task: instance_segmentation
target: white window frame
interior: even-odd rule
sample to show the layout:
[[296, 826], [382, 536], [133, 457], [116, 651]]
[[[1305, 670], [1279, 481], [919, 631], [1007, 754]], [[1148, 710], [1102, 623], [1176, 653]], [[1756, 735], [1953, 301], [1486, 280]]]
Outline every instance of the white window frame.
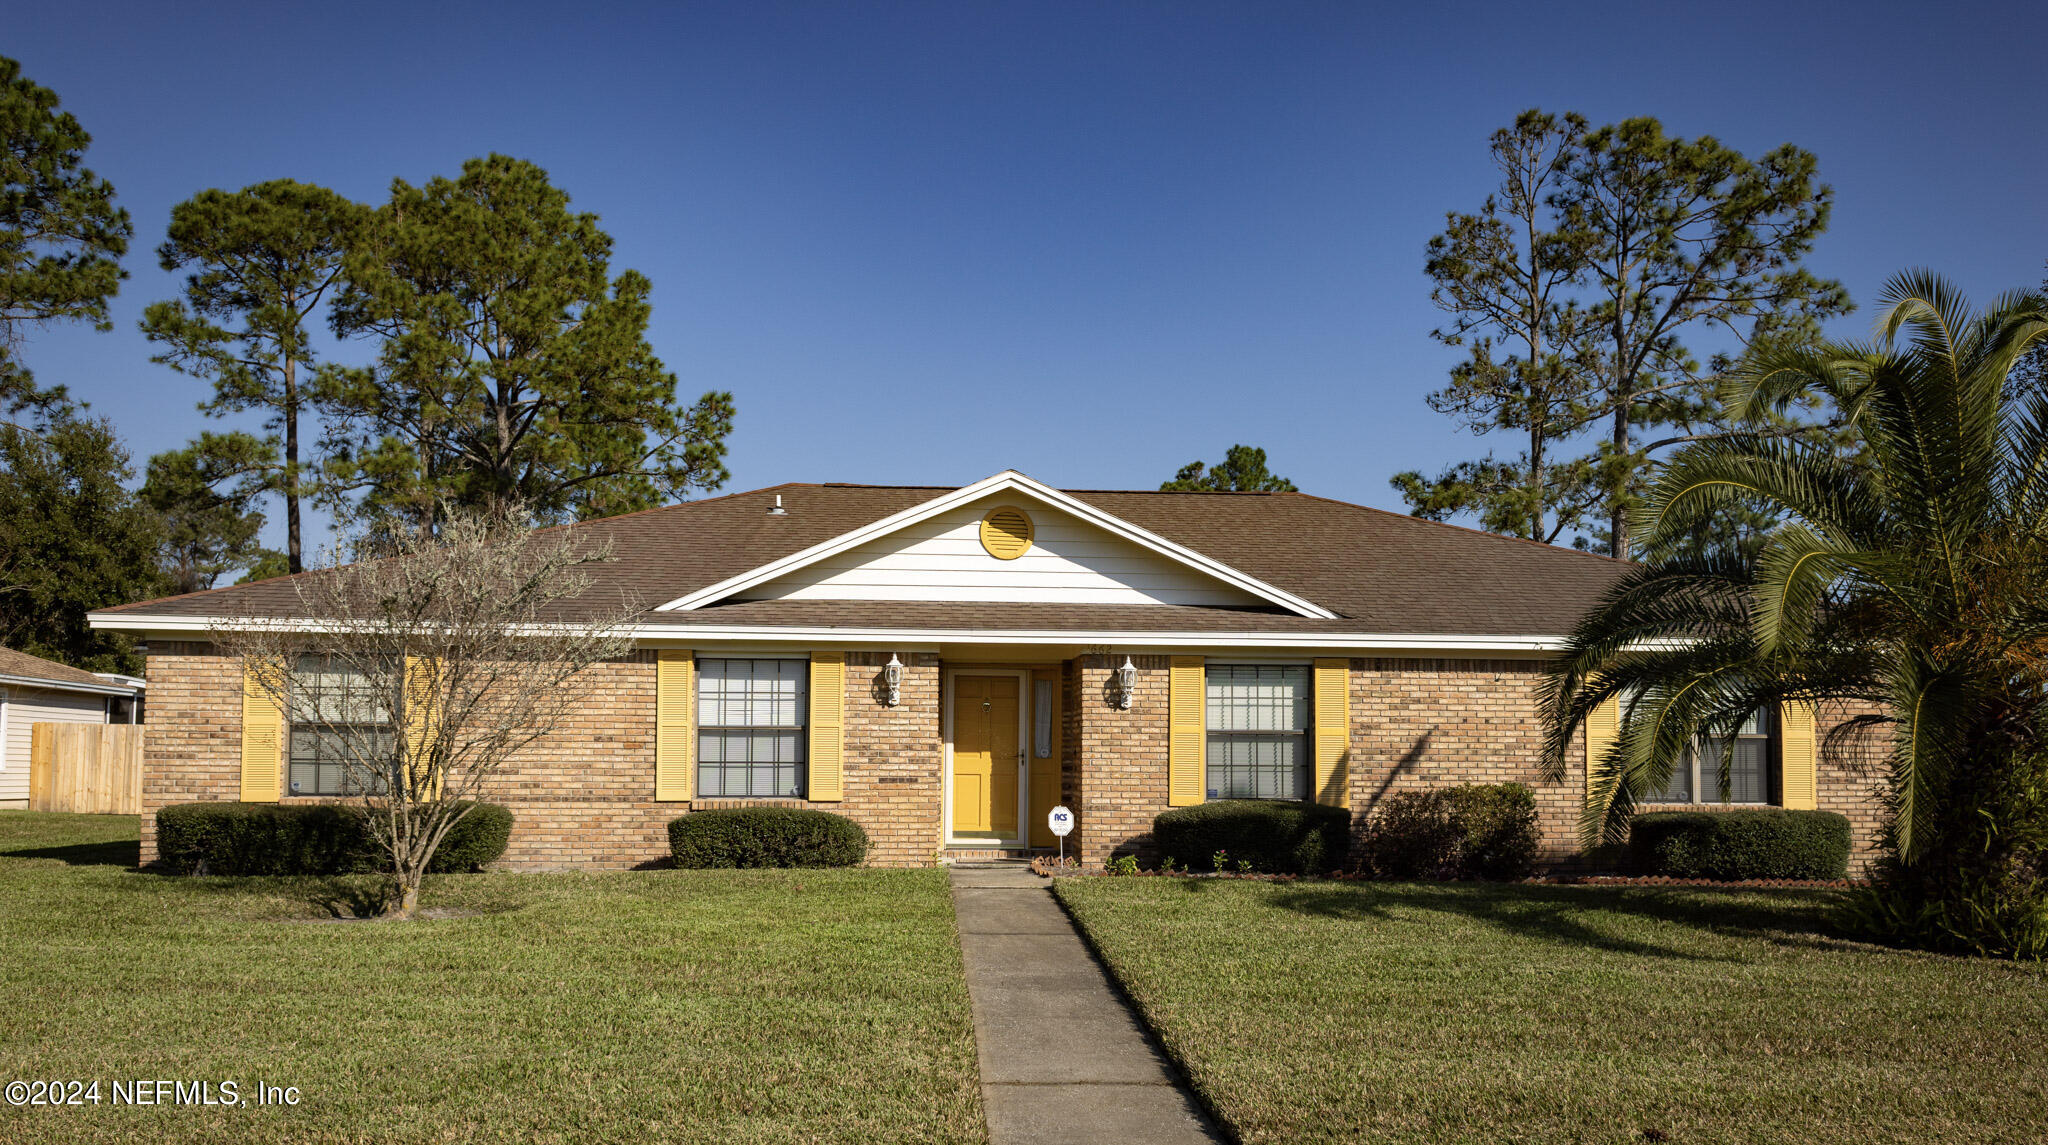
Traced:
[[[293, 788], [292, 771], [299, 761], [293, 747], [297, 729], [286, 710], [283, 720], [285, 779], [283, 794], [285, 798], [355, 798], [366, 794], [362, 789], [351, 789], [347, 778], [354, 765], [345, 758], [332, 765], [339, 768], [343, 778], [337, 790], [300, 791]], [[397, 751], [397, 714], [394, 710], [383, 723], [393, 738], [393, 751]], [[389, 776], [379, 776], [369, 794], [384, 794], [381, 788], [389, 783]], [[294, 669], [289, 685], [296, 690], [299, 686], [299, 678], [305, 674], [303, 667]], [[377, 726], [379, 720], [349, 721], [347, 726], [359, 728]], [[332, 661], [334, 656], [323, 653], [310, 653], [300, 658], [300, 664], [309, 656], [320, 656]], [[323, 769], [316, 758], [314, 762], [316, 782]], [[313, 734], [322, 734], [317, 724], [309, 729]], [[394, 702], [403, 703], [402, 696]]]
[[1302, 794], [1292, 801], [1310, 802], [1314, 799], [1315, 669], [1312, 661], [1291, 659], [1233, 659], [1227, 660], [1209, 660], [1203, 664], [1203, 735], [1202, 782], [1205, 801], [1247, 798], [1225, 794], [1210, 794], [1209, 775], [1209, 748], [1212, 736], [1218, 730], [1209, 727], [1209, 673], [1213, 670], [1245, 667], [1256, 668], [1299, 668], [1305, 673], [1306, 712], [1301, 735], [1300, 765]]
[[[691, 761], [693, 790], [698, 798], [725, 800], [758, 799], [805, 799], [808, 793], [810, 706], [810, 661], [808, 657], [785, 654], [725, 654], [699, 657], [694, 665], [691, 702]], [[756, 725], [706, 724], [702, 717], [706, 679], [712, 678], [703, 670], [708, 663], [740, 661], [772, 661], [796, 665], [798, 719], [795, 725]], [[795, 735], [796, 750], [794, 794], [718, 794], [704, 790], [703, 738], [707, 732], [792, 731]]]
[[[1763, 733], [1738, 733], [1737, 739], [1762, 739], [1764, 744], [1763, 799], [1755, 801], [1720, 798], [1721, 754], [1716, 737], [1696, 736], [1688, 746], [1682, 766], [1689, 777], [1689, 799], [1681, 801], [1651, 796], [1643, 801], [1649, 805], [1676, 806], [1710, 805], [1736, 807], [1765, 807], [1781, 805], [1782, 796], [1774, 797], [1779, 784], [1777, 775], [1778, 721], [1772, 712], [1760, 712], [1764, 725]], [[1707, 793], [1711, 784], [1712, 794]]]

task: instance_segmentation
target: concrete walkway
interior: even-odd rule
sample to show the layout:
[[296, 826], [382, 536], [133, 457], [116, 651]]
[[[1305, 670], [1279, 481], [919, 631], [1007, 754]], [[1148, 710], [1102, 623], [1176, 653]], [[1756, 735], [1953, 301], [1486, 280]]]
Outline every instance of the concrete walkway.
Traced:
[[954, 866], [951, 879], [972, 1006], [991, 1145], [1214, 1145], [1221, 1142], [1119, 995], [1049, 890], [1049, 881], [1031, 874], [1023, 863]]

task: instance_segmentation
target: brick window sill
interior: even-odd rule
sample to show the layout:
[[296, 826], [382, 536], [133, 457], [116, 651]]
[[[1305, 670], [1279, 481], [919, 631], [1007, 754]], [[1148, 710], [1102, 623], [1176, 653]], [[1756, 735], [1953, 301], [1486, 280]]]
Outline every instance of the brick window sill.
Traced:
[[809, 804], [804, 799], [784, 797], [717, 797], [693, 799], [689, 804], [689, 810], [734, 809], [752, 807], [770, 807], [803, 808]]
[[1703, 803], [1646, 802], [1638, 805], [1639, 811], [1726, 811], [1752, 809], [1779, 809], [1781, 804], [1769, 803], [1727, 803], [1716, 801]]

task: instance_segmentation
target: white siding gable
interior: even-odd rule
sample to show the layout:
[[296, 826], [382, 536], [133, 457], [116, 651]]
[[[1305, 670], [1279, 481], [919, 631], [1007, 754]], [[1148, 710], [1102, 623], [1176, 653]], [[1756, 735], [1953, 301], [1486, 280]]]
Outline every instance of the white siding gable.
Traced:
[[0, 695], [5, 697], [4, 705], [0, 705], [0, 740], [0, 806], [24, 806], [29, 796], [32, 725], [37, 722], [105, 723], [105, 697], [90, 694], [72, 693], [14, 685], [0, 688]]
[[[996, 497], [944, 512], [739, 593], [739, 599], [812, 599], [1099, 604], [1161, 604], [1236, 607], [1265, 605], [1255, 595], [1056, 509], [1024, 499]], [[1020, 509], [1031, 517], [1035, 533], [1031, 548], [1017, 559], [993, 558], [980, 542], [980, 521], [989, 510], [1004, 504]]]

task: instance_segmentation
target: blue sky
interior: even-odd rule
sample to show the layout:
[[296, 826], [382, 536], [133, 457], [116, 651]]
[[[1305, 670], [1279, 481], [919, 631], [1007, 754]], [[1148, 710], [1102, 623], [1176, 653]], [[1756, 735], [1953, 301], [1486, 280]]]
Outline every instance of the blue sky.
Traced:
[[[202, 430], [202, 384], [152, 364], [135, 324], [144, 305], [177, 289], [153, 258], [173, 204], [199, 190], [291, 176], [379, 202], [393, 176], [419, 182], [492, 150], [535, 160], [616, 238], [616, 266], [641, 269], [656, 284], [652, 342], [688, 395], [720, 387], [737, 395], [731, 490], [791, 480], [961, 484], [1010, 466], [1062, 487], [1152, 487], [1189, 459], [1217, 460], [1233, 441], [1266, 446], [1274, 468], [1313, 493], [1399, 509], [1386, 478], [1485, 450], [1423, 404], [1457, 354], [1434, 343], [1421, 249], [1449, 209], [1473, 209], [1493, 185], [1485, 138], [1525, 107], [1581, 111], [1598, 123], [1648, 113], [1683, 135], [1712, 134], [1752, 155], [1788, 140], [1815, 152], [1838, 197], [1833, 224], [1808, 264], [1867, 302], [1896, 269], [1931, 265], [1979, 296], [2039, 282], [2048, 250], [2048, 153], [2037, 125], [2048, 96], [2033, 5], [1441, 4], [947, 3], [924, 4], [430, 5], [39, 5], [11, 10], [1, 46], [95, 134], [89, 163], [114, 182], [138, 229], [113, 333], [57, 328], [34, 335], [26, 356], [44, 383], [65, 383], [115, 419], [139, 461]], [[1867, 309], [1837, 328], [1863, 333]]]

